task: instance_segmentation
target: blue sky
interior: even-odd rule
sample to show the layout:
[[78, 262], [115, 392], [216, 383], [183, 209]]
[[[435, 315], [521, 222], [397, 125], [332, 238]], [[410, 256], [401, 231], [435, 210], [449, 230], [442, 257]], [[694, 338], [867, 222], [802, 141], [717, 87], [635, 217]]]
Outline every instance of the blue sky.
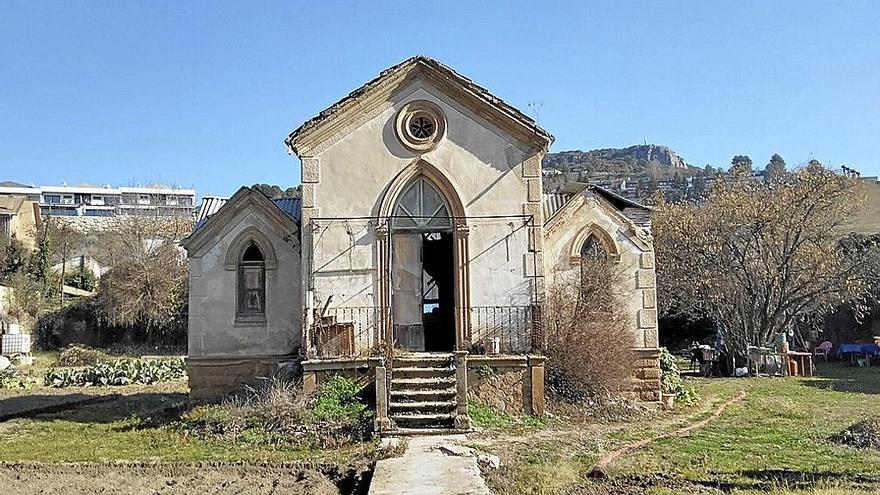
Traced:
[[199, 194], [230, 194], [241, 184], [269, 182], [287, 186], [299, 183], [299, 161], [287, 154], [281, 142], [288, 132], [386, 67], [419, 53], [440, 59], [526, 112], [535, 101], [540, 123], [557, 137], [553, 151], [629, 146], [644, 141], [668, 145], [692, 164], [726, 166], [734, 154], [749, 154], [760, 167], [777, 151], [792, 165], [814, 157], [832, 165], [847, 164], [869, 175], [880, 175], [880, 2], [783, 1], [519, 2], [293, 2], [123, 1], [43, 2], [4, 0], [0, 10], [0, 178], [44, 184], [89, 182], [122, 185], [160, 181], [198, 189]]

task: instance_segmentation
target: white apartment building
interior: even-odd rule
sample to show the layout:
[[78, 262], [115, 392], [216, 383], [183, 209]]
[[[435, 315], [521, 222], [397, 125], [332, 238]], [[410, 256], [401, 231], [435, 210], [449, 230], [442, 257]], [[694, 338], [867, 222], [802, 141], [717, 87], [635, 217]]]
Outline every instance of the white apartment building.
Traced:
[[112, 216], [122, 214], [158, 214], [174, 216], [191, 215], [194, 210], [195, 200], [195, 190], [162, 185], [119, 187], [88, 185], [31, 186], [7, 181], [0, 183], [0, 196], [23, 196], [32, 201], [39, 202], [41, 215], [62, 216]]

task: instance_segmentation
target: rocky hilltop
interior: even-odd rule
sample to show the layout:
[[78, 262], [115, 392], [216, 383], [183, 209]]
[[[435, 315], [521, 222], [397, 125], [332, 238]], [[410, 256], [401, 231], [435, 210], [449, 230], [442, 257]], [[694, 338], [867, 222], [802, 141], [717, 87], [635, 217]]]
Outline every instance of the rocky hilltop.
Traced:
[[676, 170], [684, 170], [691, 168], [682, 157], [666, 146], [650, 144], [632, 146], [625, 148], [612, 148], [587, 151], [574, 150], [547, 154], [542, 165], [546, 168], [553, 168], [565, 173], [585, 173], [589, 175], [636, 176], [648, 173], [655, 175], [667, 175]]

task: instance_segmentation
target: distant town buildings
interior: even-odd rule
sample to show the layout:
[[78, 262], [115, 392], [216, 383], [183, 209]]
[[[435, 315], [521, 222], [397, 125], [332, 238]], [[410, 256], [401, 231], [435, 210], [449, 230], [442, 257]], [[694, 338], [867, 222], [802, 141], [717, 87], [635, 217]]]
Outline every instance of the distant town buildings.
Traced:
[[39, 209], [36, 203], [21, 196], [0, 196], [0, 246], [4, 246], [4, 240], [13, 236], [21, 242], [25, 248], [29, 250], [33, 249], [35, 242], [35, 234], [40, 221]]
[[173, 216], [177, 217], [192, 216], [195, 206], [195, 190], [160, 185], [129, 187], [120, 187], [85, 185], [35, 186], [8, 181], [0, 182], [0, 197], [16, 196], [37, 203], [42, 216], [70, 216], [103, 217], [118, 215], [144, 214]]

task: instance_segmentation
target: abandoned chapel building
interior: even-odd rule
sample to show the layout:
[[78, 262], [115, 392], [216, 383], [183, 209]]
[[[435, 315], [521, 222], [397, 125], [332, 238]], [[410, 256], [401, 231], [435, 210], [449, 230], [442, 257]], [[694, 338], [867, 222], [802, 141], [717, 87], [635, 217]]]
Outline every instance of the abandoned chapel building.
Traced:
[[637, 348], [629, 392], [644, 402], [660, 401], [654, 256], [646, 208], [600, 188], [587, 186], [561, 194], [543, 195], [541, 162], [554, 138], [530, 118], [449, 67], [419, 55], [390, 68], [290, 133], [284, 143], [301, 160], [302, 200], [271, 199], [256, 190], [243, 186], [184, 241], [190, 268], [188, 369], [191, 393], [194, 398], [212, 398], [271, 375], [286, 362], [302, 367], [304, 389], [312, 390], [333, 374], [344, 374], [375, 387], [376, 421], [379, 430], [468, 429], [467, 400], [481, 400], [508, 412], [542, 414], [544, 405], [544, 344], [554, 336], [542, 332], [541, 310], [548, 288], [559, 275], [578, 268], [582, 253], [600, 251], [626, 274], [620, 288]]

